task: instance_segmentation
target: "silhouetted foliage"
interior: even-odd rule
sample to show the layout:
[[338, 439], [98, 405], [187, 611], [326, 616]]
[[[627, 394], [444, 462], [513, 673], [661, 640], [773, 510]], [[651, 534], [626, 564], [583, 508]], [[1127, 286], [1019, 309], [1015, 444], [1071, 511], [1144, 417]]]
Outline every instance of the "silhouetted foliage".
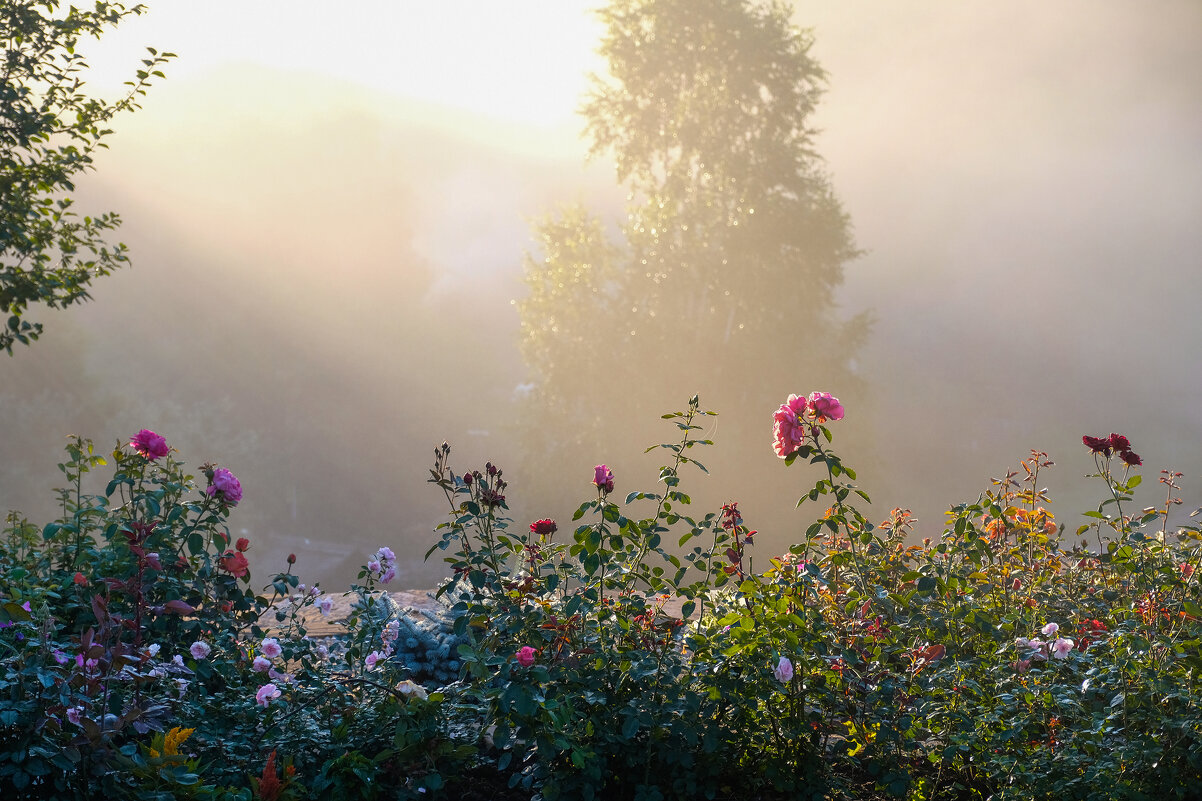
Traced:
[[72, 209], [75, 176], [91, 168], [94, 151], [112, 131], [106, 127], [116, 114], [138, 108], [137, 100], [154, 77], [164, 77], [158, 68], [174, 55], [150, 49], [124, 97], [112, 103], [83, 93], [86, 62], [75, 48], [82, 37], [97, 37], [129, 16], [143, 13], [144, 6], [126, 7], [118, 3], [96, 2], [92, 10], [61, 9], [58, 0], [0, 3], [0, 42], [5, 53], [0, 82], [0, 312], [9, 316], [0, 330], [0, 346], [11, 354], [14, 341], [28, 344], [42, 333], [42, 324], [23, 319], [30, 303], [62, 308], [88, 298], [88, 286], [94, 278], [105, 275], [129, 261], [123, 244], [109, 245], [103, 237], [121, 223], [114, 213], [80, 217]]

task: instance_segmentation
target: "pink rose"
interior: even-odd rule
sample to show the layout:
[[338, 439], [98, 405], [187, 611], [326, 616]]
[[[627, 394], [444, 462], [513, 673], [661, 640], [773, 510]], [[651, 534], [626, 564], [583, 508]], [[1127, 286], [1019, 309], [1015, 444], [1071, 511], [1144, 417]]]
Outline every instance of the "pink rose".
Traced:
[[776, 680], [783, 684], [787, 684], [794, 678], [794, 669], [790, 660], [786, 657], [782, 656], [774, 670], [774, 676]]
[[240, 482], [227, 468], [216, 468], [213, 473], [211, 484], [205, 491], [211, 496], [216, 496], [220, 493], [219, 499], [230, 506], [236, 505], [243, 497], [242, 488]]
[[253, 671], [266, 673], [271, 667], [271, 662], [262, 656], [256, 656], [252, 664]]
[[374, 559], [370, 559], [367, 563], [366, 567], [369, 572], [375, 574], [379, 574], [381, 571], [381, 564], [378, 560]]
[[278, 658], [282, 653], [282, 648], [276, 638], [266, 638], [262, 641], [260, 650], [264, 656], [270, 659]]
[[66, 715], [69, 722], [77, 726], [81, 725], [82, 713], [82, 707], [74, 706], [67, 709]]
[[189, 651], [195, 660], [205, 660], [211, 651], [211, 647], [206, 643], [202, 641], [196, 641], [190, 646]]
[[1181, 563], [1179, 566], [1179, 570], [1183, 580], [1188, 582], [1196, 570], [1191, 563]]
[[779, 457], [784, 458], [797, 451], [801, 446], [805, 437], [805, 428], [803, 422], [803, 417], [808, 407], [808, 403], [805, 397], [790, 394], [786, 401], [774, 414], [774, 450]]
[[592, 483], [600, 490], [604, 493], [609, 493], [613, 491], [614, 487], [614, 477], [612, 472], [605, 464], [595, 466], [595, 476]]
[[1075, 643], [1072, 639], [1062, 638], [1058, 638], [1052, 646], [1053, 657], [1059, 659], [1066, 659], [1069, 653], [1073, 648]]
[[168, 455], [170, 450], [166, 443], [165, 438], [148, 429], [142, 429], [132, 438], [129, 444], [134, 450], [148, 460], [153, 461]]
[[87, 586], [88, 582], [87, 578], [80, 572], [76, 572], [73, 578], [74, 585], [83, 586]]
[[386, 658], [387, 654], [380, 651], [374, 651], [369, 653], [365, 659], [365, 664], [368, 670], [372, 670], [378, 662]]
[[1059, 629], [1059, 625], [1053, 622], [1049, 622], [1041, 629], [1041, 633], [1050, 637], [1056, 636]]
[[269, 705], [270, 701], [280, 697], [281, 691], [271, 682], [260, 687], [255, 696], [257, 704], [265, 708]]
[[844, 418], [844, 409], [839, 400], [829, 393], [821, 392], [813, 392], [809, 397], [809, 405], [818, 422], [824, 422], [828, 420], [837, 421]]
[[330, 614], [334, 600], [328, 597], [324, 597], [317, 600], [315, 604], [323, 616]]
[[517, 651], [516, 660], [522, 667], [529, 667], [535, 664], [537, 652], [533, 647], [528, 646], [524, 646]]
[[389, 564], [380, 575], [380, 582], [386, 584], [392, 581], [396, 575], [396, 569], [394, 565]]

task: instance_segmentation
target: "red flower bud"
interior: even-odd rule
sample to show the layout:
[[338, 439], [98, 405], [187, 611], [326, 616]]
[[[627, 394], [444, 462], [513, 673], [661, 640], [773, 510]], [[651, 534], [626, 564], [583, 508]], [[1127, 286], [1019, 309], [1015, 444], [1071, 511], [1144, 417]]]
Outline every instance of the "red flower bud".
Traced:
[[295, 553], [290, 553], [287, 558], [287, 563], [291, 565], [296, 563], [296, 557]]
[[236, 541], [236, 549], [240, 552], [244, 552], [248, 550], [249, 546], [249, 540], [243, 536]]

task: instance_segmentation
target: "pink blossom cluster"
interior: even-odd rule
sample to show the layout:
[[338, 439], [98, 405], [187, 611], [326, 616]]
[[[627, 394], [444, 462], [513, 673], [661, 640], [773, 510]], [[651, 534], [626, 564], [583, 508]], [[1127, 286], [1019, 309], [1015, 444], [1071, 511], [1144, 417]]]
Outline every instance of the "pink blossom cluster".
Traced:
[[382, 546], [368, 562], [367, 567], [368, 571], [378, 577], [380, 583], [390, 583], [396, 576], [397, 572], [395, 564], [395, 554], [388, 546]]
[[791, 394], [774, 414], [774, 450], [779, 457], [784, 458], [800, 450], [807, 434], [817, 431], [811, 427], [829, 420], [834, 421], [841, 420], [844, 416], [844, 409], [840, 401], [829, 393], [816, 391], [805, 397]]
[[1030, 666], [1033, 661], [1046, 661], [1050, 653], [1052, 658], [1062, 660], [1066, 659], [1075, 646], [1075, 641], [1071, 639], [1057, 636], [1059, 631], [1059, 624], [1050, 621], [1039, 631], [1050, 640], [1046, 641], [1036, 638], [1029, 639], [1022, 637], [1016, 638], [1015, 643], [1016, 648], [1025, 656], [1012, 665], [1019, 672], [1025, 672]]

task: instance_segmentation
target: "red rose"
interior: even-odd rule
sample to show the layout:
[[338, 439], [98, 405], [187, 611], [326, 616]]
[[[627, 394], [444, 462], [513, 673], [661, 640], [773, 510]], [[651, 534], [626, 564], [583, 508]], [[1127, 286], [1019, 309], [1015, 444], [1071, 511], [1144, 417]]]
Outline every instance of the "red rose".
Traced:
[[535, 534], [542, 536], [549, 536], [553, 534], [557, 531], [557, 525], [552, 519], [541, 519], [530, 525], [530, 531]]
[[241, 552], [227, 551], [219, 558], [220, 567], [233, 575], [234, 577], [239, 578], [246, 576], [249, 571], [248, 561]]
[[1103, 439], [1086, 435], [1081, 438], [1083, 442], [1092, 452], [1105, 454], [1108, 458], [1111, 454], [1111, 445], [1109, 439]]
[[1142, 461], [1140, 457], [1132, 451], [1128, 450], [1124, 450], [1119, 453], [1119, 457], [1123, 462], [1129, 466], [1137, 466], [1142, 465]]
[[243, 536], [236, 541], [236, 549], [240, 552], [244, 552], [248, 550], [249, 546], [249, 540]]

